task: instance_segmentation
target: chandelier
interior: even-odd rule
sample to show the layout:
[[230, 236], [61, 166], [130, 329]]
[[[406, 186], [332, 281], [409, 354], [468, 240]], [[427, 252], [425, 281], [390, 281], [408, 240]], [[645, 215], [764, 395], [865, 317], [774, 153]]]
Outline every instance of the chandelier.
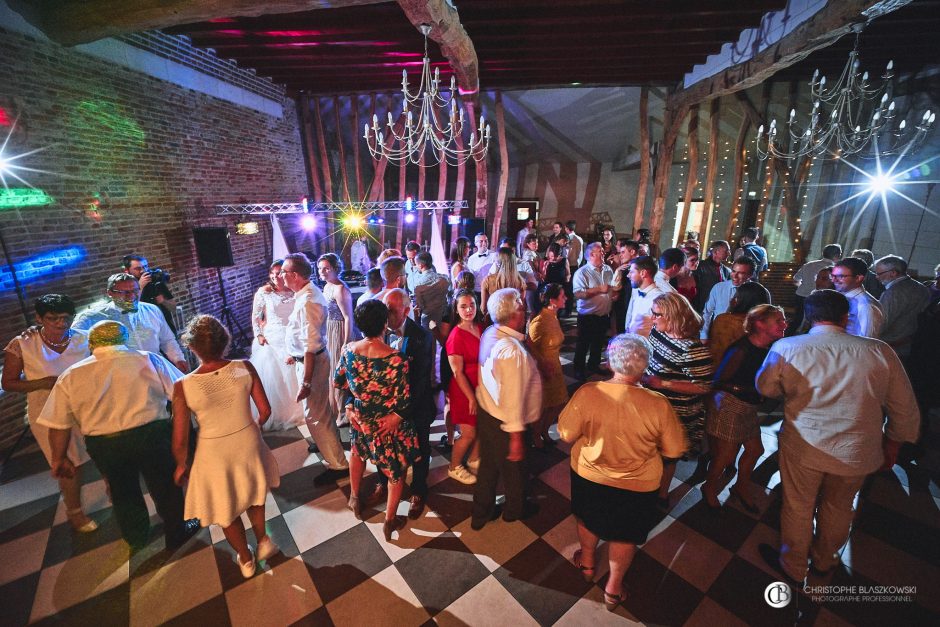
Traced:
[[385, 131], [380, 130], [377, 115], [373, 115], [372, 126], [365, 125], [364, 136], [372, 157], [376, 159], [385, 158], [397, 164], [411, 163], [430, 167], [442, 162], [452, 165], [464, 164], [469, 158], [479, 161], [485, 158], [490, 138], [490, 128], [481, 114], [478, 128], [470, 133], [469, 142], [461, 147], [464, 124], [464, 112], [457, 99], [456, 80], [452, 75], [447, 98], [440, 91], [440, 68], [435, 69], [432, 77], [428, 52], [428, 37], [432, 26], [422, 23], [419, 28], [424, 37], [425, 48], [423, 60], [421, 79], [417, 92], [413, 94], [409, 91], [407, 70], [403, 70], [402, 86], [403, 106], [397, 130], [391, 111], [389, 112]]
[[855, 43], [840, 77], [834, 85], [827, 86], [826, 76], [820, 77], [818, 68], [814, 73], [810, 84], [812, 105], [808, 127], [799, 127], [796, 109], [791, 109], [785, 131], [781, 131], [774, 118], [766, 130], [762, 124], [758, 130], [757, 151], [761, 161], [769, 156], [789, 160], [806, 156], [822, 156], [829, 154], [840, 157], [862, 152], [872, 142], [873, 152], [861, 156], [873, 157], [909, 152], [922, 144], [936, 117], [930, 110], [926, 111], [913, 126], [913, 132], [903, 119], [895, 126], [896, 112], [895, 104], [888, 94], [893, 75], [893, 61], [889, 61], [877, 87], [870, 83], [868, 72], [860, 73], [859, 43], [864, 24], [854, 24], [851, 29], [855, 36]]

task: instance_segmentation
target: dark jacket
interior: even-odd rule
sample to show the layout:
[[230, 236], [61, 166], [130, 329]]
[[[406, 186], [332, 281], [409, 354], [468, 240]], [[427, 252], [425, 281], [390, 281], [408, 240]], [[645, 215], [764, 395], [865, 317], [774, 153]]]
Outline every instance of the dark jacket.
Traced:
[[719, 264], [710, 258], [707, 258], [700, 261], [698, 268], [693, 273], [693, 277], [696, 283], [696, 295], [692, 305], [697, 312], [702, 313], [704, 309], [713, 286], [718, 283], [718, 272], [720, 271], [724, 281], [730, 280], [731, 276], [730, 270], [726, 266]]
[[409, 361], [409, 397], [410, 402], [404, 418], [410, 421], [414, 425], [429, 425], [433, 422], [436, 415], [436, 407], [432, 392], [432, 371], [434, 364], [434, 354], [435, 344], [431, 333], [409, 318], [405, 321], [404, 334], [405, 340], [402, 344], [401, 351]]

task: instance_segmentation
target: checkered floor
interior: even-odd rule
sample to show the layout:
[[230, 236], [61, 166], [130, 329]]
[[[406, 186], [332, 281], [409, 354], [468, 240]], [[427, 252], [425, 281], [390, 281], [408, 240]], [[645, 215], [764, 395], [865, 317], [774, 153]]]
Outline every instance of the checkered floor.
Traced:
[[[91, 464], [84, 466], [84, 501], [101, 528], [92, 534], [75, 535], [69, 528], [56, 488], [35, 445], [17, 454], [4, 470], [0, 490], [0, 624], [137, 625], [416, 625], [586, 625], [640, 623], [665, 625], [844, 624], [923, 625], [934, 623], [940, 613], [940, 523], [936, 441], [926, 461], [872, 477], [862, 491], [859, 515], [840, 570], [811, 584], [916, 586], [910, 600], [870, 602], [837, 600], [818, 604], [801, 592], [785, 609], [771, 609], [763, 599], [764, 589], [779, 577], [763, 563], [757, 548], [762, 542], [777, 545], [779, 524], [779, 478], [776, 461], [776, 436], [780, 415], [768, 414], [763, 431], [766, 452], [753, 477], [763, 488], [759, 515], [751, 515], [731, 504], [717, 517], [701, 505], [695, 463], [680, 463], [671, 494], [671, 507], [638, 554], [626, 578], [628, 600], [613, 614], [603, 608], [602, 586], [607, 573], [601, 567], [595, 584], [586, 584], [570, 560], [578, 541], [569, 505], [569, 467], [566, 446], [529, 454], [531, 496], [541, 505], [538, 515], [520, 523], [493, 522], [477, 533], [470, 529], [470, 489], [446, 477], [447, 455], [435, 448], [428, 510], [388, 544], [382, 535], [383, 512], [373, 510], [362, 523], [345, 508], [349, 481], [318, 489], [311, 480], [323, 470], [318, 456], [309, 454], [299, 430], [266, 436], [282, 470], [282, 483], [267, 503], [268, 531], [284, 552], [268, 561], [253, 579], [243, 580], [219, 528], [204, 529], [180, 551], [169, 555], [157, 533], [151, 547], [129, 558], [113, 519], [103, 483]], [[568, 344], [565, 370], [570, 373], [571, 321], [566, 321]]]

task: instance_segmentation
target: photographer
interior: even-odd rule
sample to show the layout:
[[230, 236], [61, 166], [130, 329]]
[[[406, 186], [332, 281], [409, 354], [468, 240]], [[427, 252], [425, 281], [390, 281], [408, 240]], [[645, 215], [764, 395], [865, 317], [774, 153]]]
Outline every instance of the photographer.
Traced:
[[141, 292], [140, 297], [141, 301], [159, 306], [168, 325], [175, 335], [177, 331], [173, 319], [173, 313], [175, 309], [175, 303], [173, 295], [167, 285], [170, 281], [170, 273], [159, 268], [149, 269], [147, 258], [137, 255], [125, 255], [122, 261], [125, 272], [137, 278]]

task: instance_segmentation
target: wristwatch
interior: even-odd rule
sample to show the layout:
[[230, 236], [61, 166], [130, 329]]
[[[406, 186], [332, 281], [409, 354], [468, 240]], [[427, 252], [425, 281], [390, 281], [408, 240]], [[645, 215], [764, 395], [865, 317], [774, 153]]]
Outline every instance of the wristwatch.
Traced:
[[300, 387], [307, 389], [310, 389], [311, 387], [311, 383], [306, 381], [301, 383]]

